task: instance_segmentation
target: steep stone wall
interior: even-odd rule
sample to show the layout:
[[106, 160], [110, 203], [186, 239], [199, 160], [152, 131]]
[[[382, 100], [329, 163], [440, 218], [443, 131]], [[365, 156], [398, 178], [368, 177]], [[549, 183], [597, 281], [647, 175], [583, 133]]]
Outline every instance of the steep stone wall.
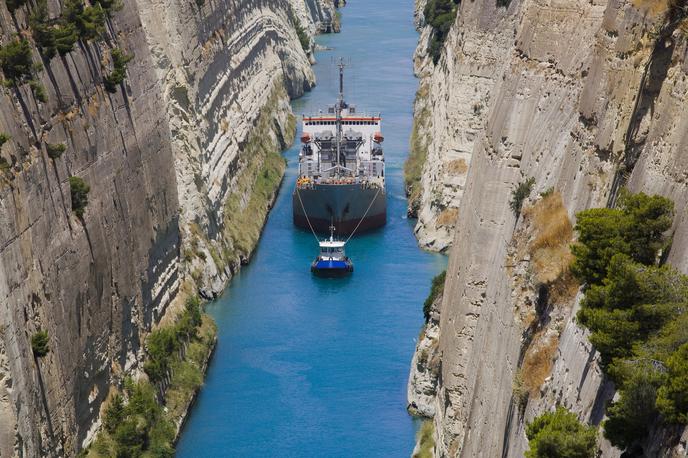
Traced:
[[[144, 336], [165, 314], [183, 282], [191, 281], [211, 294], [220, 290], [245, 253], [216, 248], [218, 242], [231, 249], [234, 241], [224, 228], [234, 216], [222, 214], [226, 203], [235, 194], [250, 202], [254, 179], [238, 179], [262, 171], [249, 157], [255, 150], [247, 147], [253, 131], [261, 130], [272, 153], [292, 140], [294, 126], [287, 102], [314, 84], [307, 54], [300, 46], [297, 25], [310, 36], [335, 14], [330, 0], [238, 1], [207, 2], [123, 0], [123, 8], [107, 20], [104, 41], [77, 43], [73, 52], [42, 62], [44, 69], [37, 72], [48, 99], [40, 103], [26, 84], [0, 92], [0, 132], [11, 135], [0, 154], [11, 166], [0, 176], [0, 456], [74, 456], [97, 426], [101, 403], [124, 374], [138, 371]], [[104, 90], [102, 82], [114, 46], [134, 56], [127, 69], [127, 77], [114, 94]], [[10, 14], [3, 3], [0, 7], [0, 38], [5, 45], [18, 31], [28, 38], [28, 9], [35, 8], [33, 2]], [[89, 202], [82, 219], [73, 214], [68, 177], [79, 176], [90, 185]], [[49, 332], [50, 353], [40, 358], [33, 358], [30, 339], [39, 328]], [[67, 145], [61, 157], [52, 160], [46, 153], [46, 143]], [[48, 1], [51, 18], [59, 15], [61, 3]], [[185, 256], [190, 247], [218, 256]], [[33, 48], [34, 61], [39, 62], [39, 53]], [[268, 201], [260, 209], [267, 213]]]
[[[613, 388], [605, 383], [586, 334], [574, 321], [575, 300], [557, 316], [558, 325], [544, 328], [557, 339], [556, 360], [541, 389], [520, 406], [514, 388], [530, 340], [528, 329], [518, 311], [538, 300], [537, 282], [514, 282], [528, 273], [529, 257], [517, 259], [524, 269], [514, 269], [513, 238], [523, 229], [524, 219], [516, 217], [509, 206], [513, 187], [529, 178], [536, 178], [531, 200], [550, 187], [560, 192], [570, 218], [581, 209], [612, 204], [620, 187], [666, 195], [676, 202], [675, 238], [667, 261], [686, 272], [686, 195], [685, 122], [686, 39], [684, 23], [666, 18], [667, 5], [662, 2], [582, 1], [569, 2], [526, 0], [499, 7], [492, 1], [463, 2], [440, 62], [420, 84], [428, 83], [428, 104], [432, 139], [428, 144], [446, 145], [435, 150], [430, 146], [423, 175], [424, 195], [439, 183], [451, 181], [442, 167], [467, 135], [474, 131], [472, 141], [463, 143], [470, 160], [462, 196], [456, 196], [436, 208], [453, 205], [459, 208], [440, 316], [439, 347], [441, 370], [435, 404], [436, 455], [441, 456], [521, 456], [527, 447], [523, 423], [560, 402], [595, 424], [602, 420], [604, 402], [613, 395]], [[659, 431], [645, 447], [659, 455], [685, 452], [685, 438]], [[434, 205], [423, 203], [419, 211], [420, 241], [427, 246], [442, 238], [432, 231]], [[464, 72], [472, 83], [457, 82], [445, 89], [452, 76]], [[602, 442], [603, 456], [619, 456], [619, 451]], [[477, 96], [485, 104], [478, 115], [471, 107]], [[495, 58], [486, 66], [486, 55]], [[433, 204], [443, 199], [434, 195]]]

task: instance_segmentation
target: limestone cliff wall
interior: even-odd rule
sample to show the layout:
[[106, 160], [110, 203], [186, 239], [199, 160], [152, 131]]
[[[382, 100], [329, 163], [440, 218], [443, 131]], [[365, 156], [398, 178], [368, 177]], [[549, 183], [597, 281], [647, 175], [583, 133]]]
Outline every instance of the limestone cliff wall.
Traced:
[[[685, 24], [664, 2], [515, 0], [502, 7], [491, 1], [463, 2], [438, 65], [422, 62], [421, 88], [427, 83], [427, 92], [417, 106], [427, 106], [428, 150], [422, 181], [424, 196], [420, 207], [418, 231], [422, 245], [441, 248], [445, 235], [437, 230], [437, 209], [458, 208], [458, 212], [440, 316], [438, 351], [442, 358], [434, 409], [437, 456], [521, 456], [527, 445], [523, 423], [560, 402], [595, 424], [602, 419], [604, 402], [613, 395], [613, 387], [605, 384], [585, 332], [574, 323], [577, 298], [553, 304], [528, 273], [532, 265], [528, 255], [518, 256], [519, 234], [526, 230], [527, 218], [517, 218], [508, 206], [514, 186], [530, 177], [536, 178], [529, 207], [541, 192], [552, 188], [560, 193], [570, 219], [581, 209], [612, 204], [620, 187], [666, 195], [676, 202], [675, 238], [668, 261], [687, 273], [686, 244], [687, 165], [685, 154], [686, 43]], [[532, 325], [523, 316], [539, 306], [545, 320], [535, 328], [555, 344], [555, 363], [539, 391], [524, 399], [515, 390], [524, 356], [533, 342]], [[669, 437], [660, 432], [646, 446], [647, 453], [670, 456], [685, 453], [686, 434]], [[459, 193], [447, 185], [454, 179], [446, 170], [447, 161], [455, 159], [457, 151], [466, 155], [468, 167]], [[619, 452], [603, 442], [603, 456], [619, 456]]]
[[[73, 52], [43, 62], [36, 76], [45, 88], [47, 101], [41, 103], [26, 84], [0, 91], [0, 132], [12, 136], [0, 151], [10, 167], [0, 173], [0, 456], [74, 456], [95, 430], [102, 401], [125, 372], [136, 371], [142, 356], [142, 338], [163, 316], [181, 288], [200, 287], [210, 295], [220, 290], [242, 258], [248, 256], [258, 235], [242, 245], [242, 250], [233, 249], [237, 235], [225, 229], [235, 216], [223, 212], [232, 195], [241, 202], [251, 202], [254, 181], [267, 157], [289, 142], [294, 130], [288, 99], [298, 96], [314, 84], [308, 53], [303, 50], [296, 31], [300, 26], [310, 37], [335, 15], [331, 0], [227, 1], [216, 2], [123, 0], [123, 8], [107, 20], [104, 40], [77, 43]], [[10, 14], [4, 3], [0, 6], [0, 39], [6, 44], [17, 32], [29, 38], [28, 17], [33, 1]], [[102, 81], [115, 46], [134, 56], [123, 84], [113, 93], [105, 92]], [[81, 176], [90, 186], [89, 203], [82, 218], [77, 218], [71, 208], [69, 176]], [[39, 328], [49, 332], [50, 353], [40, 358], [33, 358], [30, 339]], [[49, 144], [65, 143], [66, 151], [57, 159], [48, 158], [45, 145]], [[265, 215], [280, 176], [276, 177], [259, 210]], [[58, 16], [62, 4], [48, 0], [50, 17]], [[266, 138], [258, 156], [249, 144], [256, 139]], [[36, 47], [32, 47], [34, 62], [41, 62]], [[260, 232], [259, 213], [254, 230]]]

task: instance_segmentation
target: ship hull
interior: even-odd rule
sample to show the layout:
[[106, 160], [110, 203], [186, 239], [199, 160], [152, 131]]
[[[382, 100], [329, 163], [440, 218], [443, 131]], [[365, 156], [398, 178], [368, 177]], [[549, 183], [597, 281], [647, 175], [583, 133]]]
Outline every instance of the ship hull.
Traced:
[[355, 184], [317, 184], [305, 189], [295, 189], [293, 196], [293, 221], [296, 226], [309, 230], [309, 220], [315, 232], [328, 234], [330, 225], [334, 225], [336, 234], [347, 238], [355, 229], [358, 233], [378, 228], [386, 225], [386, 195], [384, 191]]

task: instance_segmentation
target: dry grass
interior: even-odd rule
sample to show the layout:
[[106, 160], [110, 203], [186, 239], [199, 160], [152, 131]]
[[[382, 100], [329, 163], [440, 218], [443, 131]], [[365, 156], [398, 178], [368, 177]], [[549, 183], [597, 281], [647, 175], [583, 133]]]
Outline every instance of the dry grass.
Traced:
[[444, 210], [438, 215], [437, 222], [437, 227], [444, 226], [452, 226], [457, 222], [459, 212], [457, 208], [449, 208]]
[[460, 158], [461, 159], [457, 159], [450, 161], [447, 165], [447, 170], [448, 174], [454, 176], [466, 174], [468, 170], [468, 165], [464, 159]]
[[534, 335], [533, 342], [529, 347], [525, 355], [521, 369], [522, 385], [525, 390], [532, 396], [536, 395], [539, 391], [542, 385], [551, 372], [555, 357], [559, 341], [558, 336], [548, 336], [542, 331]]
[[529, 252], [531, 256], [534, 270], [538, 282], [551, 284], [563, 278], [573, 280], [572, 276], [568, 275], [569, 267], [573, 259], [569, 246], [573, 238], [573, 227], [559, 192], [554, 192], [539, 201], [532, 207], [523, 212], [532, 219], [535, 237], [529, 246]]
[[633, 6], [642, 11], [653, 17], [666, 13], [670, 7], [672, 0], [633, 0], [632, 2]]

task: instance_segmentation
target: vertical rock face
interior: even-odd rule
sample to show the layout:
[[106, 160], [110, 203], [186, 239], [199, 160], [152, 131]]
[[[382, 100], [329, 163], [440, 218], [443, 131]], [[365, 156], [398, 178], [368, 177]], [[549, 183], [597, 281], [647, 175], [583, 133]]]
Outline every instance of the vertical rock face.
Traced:
[[[424, 60], [421, 67], [421, 93], [417, 105], [427, 110], [424, 117], [417, 121], [428, 137], [427, 159], [421, 182], [423, 186], [417, 231], [422, 245], [441, 249], [446, 238], [438, 228], [439, 209], [459, 208], [440, 316], [438, 350], [442, 360], [435, 406], [436, 452], [437, 456], [521, 456], [527, 447], [523, 423], [560, 402], [595, 424], [602, 419], [604, 402], [613, 395], [613, 388], [605, 383], [586, 334], [573, 320], [578, 301], [571, 299], [564, 308], [555, 307], [537, 288], [537, 282], [520, 280], [532, 266], [529, 257], [514, 259], [515, 238], [524, 228], [526, 218], [516, 218], [509, 205], [513, 188], [530, 177], [536, 179], [528, 208], [539, 193], [552, 188], [560, 193], [570, 218], [581, 209], [612, 204], [620, 187], [668, 196], [676, 202], [675, 236], [668, 262], [688, 273], [686, 207], [688, 196], [685, 112], [687, 71], [685, 22], [663, 2], [567, 1], [513, 0], [504, 8], [491, 1], [462, 2], [442, 56], [436, 67]], [[529, 325], [518, 312], [539, 300], [547, 321], [552, 310], [557, 310], [556, 325], [539, 328], [556, 347], [554, 366], [538, 392], [517, 400], [518, 375], [530, 342]], [[659, 455], [685, 452], [685, 439], [658, 434], [646, 446]], [[455, 187], [446, 164], [458, 158], [461, 152], [468, 166], [464, 184]], [[603, 456], [619, 456], [619, 451], [602, 443]]]
[[[309, 36], [334, 19], [334, 5], [328, 0], [238, 1], [211, 2], [123, 0], [123, 8], [106, 21], [106, 40], [76, 44], [73, 52], [44, 61], [36, 77], [45, 88], [47, 102], [40, 102], [26, 83], [0, 92], [0, 132], [12, 136], [0, 153], [10, 167], [0, 173], [0, 425], [0, 456], [74, 456], [96, 426], [100, 408], [113, 383], [139, 366], [144, 335], [161, 319], [184, 281], [194, 275], [195, 284], [218, 292], [251, 247], [233, 250], [236, 234], [225, 229], [235, 216], [223, 214], [227, 200], [252, 201], [252, 184], [261, 169], [252, 158], [251, 141], [263, 138], [260, 162], [290, 141], [294, 127], [287, 101], [313, 86], [313, 75], [298, 33]], [[102, 82], [115, 46], [135, 57], [127, 65], [127, 77], [114, 93], [105, 92]], [[0, 5], [0, 37], [5, 45], [17, 31], [30, 38], [27, 6], [10, 13]], [[72, 210], [69, 179], [78, 176], [90, 186], [85, 214], [79, 219]], [[45, 357], [33, 357], [30, 337], [39, 330], [48, 331], [50, 351]], [[64, 144], [67, 150], [57, 159], [48, 158], [47, 144]], [[61, 3], [50, 0], [47, 5], [52, 18], [59, 16]], [[192, 247], [213, 256], [184, 256], [184, 248]], [[259, 206], [264, 216], [270, 204]], [[36, 63], [40, 57], [34, 46], [33, 57]]]

